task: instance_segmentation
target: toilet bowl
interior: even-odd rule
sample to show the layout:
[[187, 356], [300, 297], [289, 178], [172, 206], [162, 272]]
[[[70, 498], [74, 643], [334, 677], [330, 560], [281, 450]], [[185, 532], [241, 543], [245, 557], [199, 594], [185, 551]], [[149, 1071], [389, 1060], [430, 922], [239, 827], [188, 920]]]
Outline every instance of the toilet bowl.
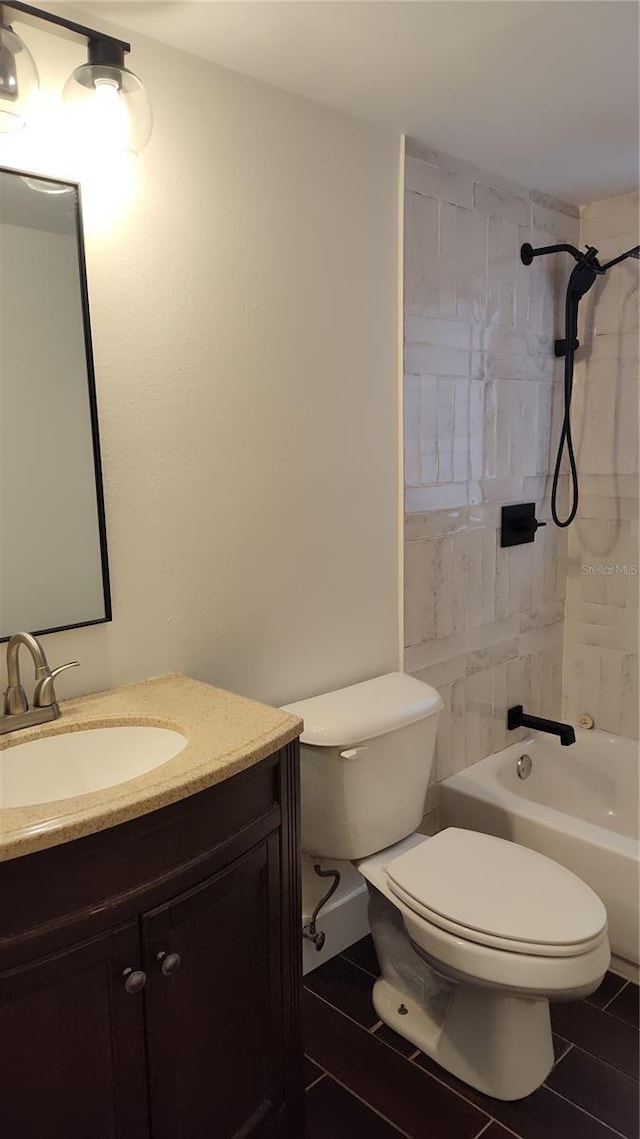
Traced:
[[373, 990], [374, 1009], [384, 1022], [457, 1077], [490, 1096], [510, 1101], [528, 1095], [544, 1081], [554, 1062], [548, 1001], [583, 997], [596, 989], [610, 961], [605, 907], [592, 890], [576, 876], [543, 855], [496, 837], [451, 827], [431, 837], [413, 833], [419, 823], [433, 758], [437, 720], [442, 705], [437, 691], [413, 678], [396, 673], [286, 706], [306, 721], [301, 740], [302, 844], [304, 851], [322, 859], [350, 859], [366, 880], [369, 888], [369, 921], [382, 973]]
[[[370, 894], [370, 923], [382, 974], [373, 989], [373, 1005], [382, 1020], [463, 1081], [496, 1098], [508, 1100], [527, 1096], [545, 1080], [554, 1061], [548, 1000], [575, 999], [593, 992], [609, 965], [606, 913], [598, 897], [579, 879], [546, 857], [501, 839], [451, 828], [428, 839], [418, 834], [356, 864], [368, 883]], [[472, 866], [468, 891], [460, 868]]]

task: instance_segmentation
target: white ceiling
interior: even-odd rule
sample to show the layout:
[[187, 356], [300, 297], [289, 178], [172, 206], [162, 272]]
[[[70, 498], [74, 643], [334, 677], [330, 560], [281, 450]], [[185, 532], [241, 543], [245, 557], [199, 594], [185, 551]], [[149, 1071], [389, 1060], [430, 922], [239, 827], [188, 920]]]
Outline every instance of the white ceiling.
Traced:
[[85, 0], [85, 10], [224, 66], [421, 141], [517, 181], [581, 204], [638, 188], [639, 8], [635, 0], [274, 0], [164, 0]]

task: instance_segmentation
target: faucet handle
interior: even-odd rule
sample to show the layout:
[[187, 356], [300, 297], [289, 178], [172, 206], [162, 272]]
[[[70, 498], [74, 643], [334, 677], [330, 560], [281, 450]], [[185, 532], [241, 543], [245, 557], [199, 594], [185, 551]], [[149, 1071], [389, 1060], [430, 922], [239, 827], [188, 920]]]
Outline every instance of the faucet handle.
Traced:
[[33, 707], [48, 707], [56, 704], [56, 696], [54, 688], [54, 681], [57, 676], [68, 669], [79, 666], [80, 661], [72, 661], [52, 669], [47, 669], [45, 673], [38, 681], [34, 690], [33, 703]]

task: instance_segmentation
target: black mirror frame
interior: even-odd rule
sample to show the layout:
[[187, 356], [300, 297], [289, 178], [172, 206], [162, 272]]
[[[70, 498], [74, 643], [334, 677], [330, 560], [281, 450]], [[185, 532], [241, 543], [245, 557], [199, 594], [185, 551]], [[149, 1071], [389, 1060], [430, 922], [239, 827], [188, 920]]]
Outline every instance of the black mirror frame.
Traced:
[[[106, 623], [112, 621], [112, 607], [107, 542], [106, 520], [99, 431], [97, 399], [92, 341], [81, 202], [81, 188], [78, 182], [66, 180], [39, 173], [0, 166], [0, 173], [14, 174], [19, 177], [50, 182], [71, 188], [74, 192], [74, 208], [78, 257], [79, 280], [81, 299], [92, 444], [98, 526], [105, 615], [91, 620], [51, 627], [27, 630], [37, 636]], [[8, 635], [0, 635], [0, 643], [8, 641], [17, 630], [13, 630]]]

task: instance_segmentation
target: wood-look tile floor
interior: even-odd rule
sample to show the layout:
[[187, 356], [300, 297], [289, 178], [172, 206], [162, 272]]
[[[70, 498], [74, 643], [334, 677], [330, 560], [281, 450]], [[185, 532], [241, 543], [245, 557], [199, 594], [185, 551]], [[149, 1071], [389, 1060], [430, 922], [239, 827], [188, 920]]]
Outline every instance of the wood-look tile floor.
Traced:
[[556, 1064], [544, 1085], [525, 1099], [509, 1104], [482, 1095], [456, 1079], [378, 1021], [369, 996], [378, 971], [372, 939], [366, 938], [305, 977], [304, 1002], [307, 1103], [307, 1139], [475, 1139], [614, 1139], [639, 1139], [638, 986], [609, 972], [597, 992], [585, 1000], [552, 1005]]

